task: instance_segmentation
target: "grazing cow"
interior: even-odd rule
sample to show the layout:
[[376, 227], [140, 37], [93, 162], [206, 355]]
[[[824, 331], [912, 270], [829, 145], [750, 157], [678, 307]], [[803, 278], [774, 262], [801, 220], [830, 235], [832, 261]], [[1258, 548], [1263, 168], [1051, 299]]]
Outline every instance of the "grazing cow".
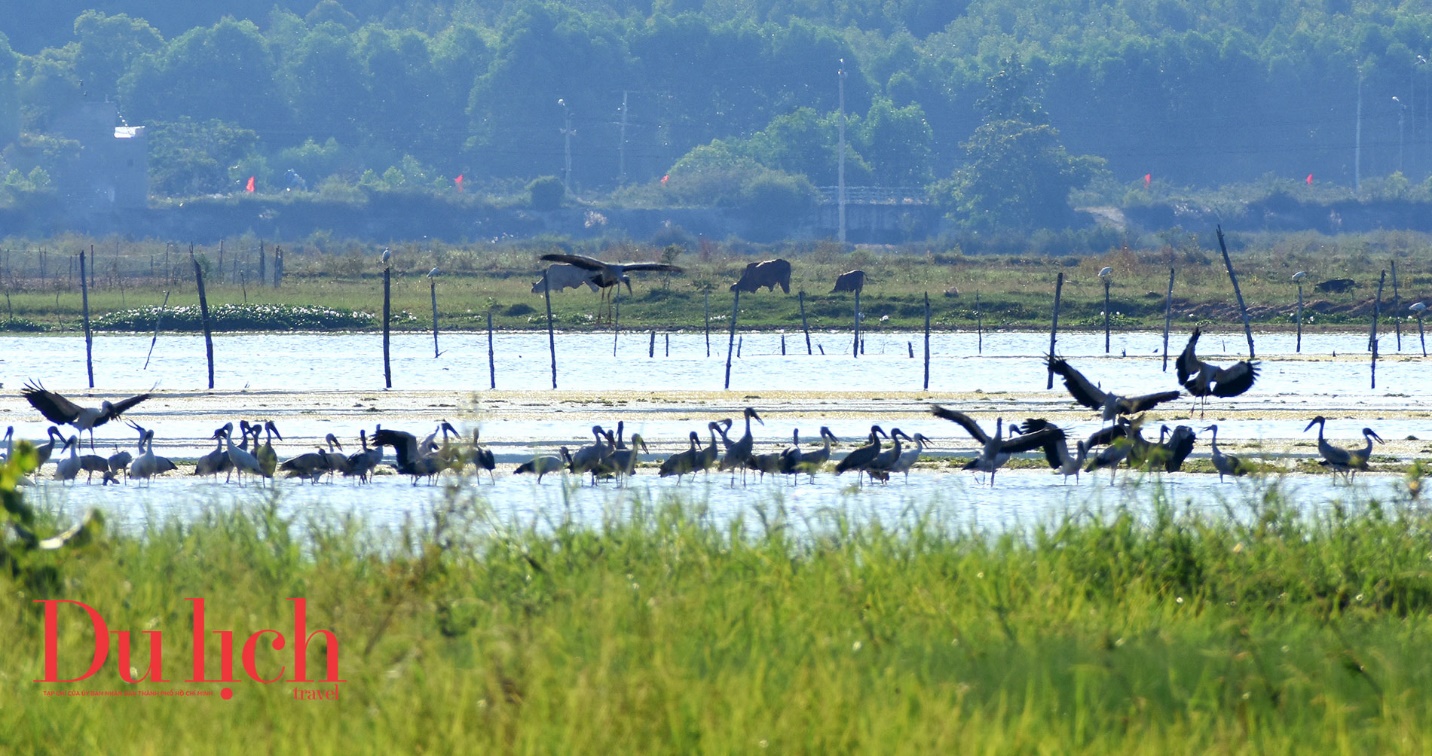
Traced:
[[865, 281], [865, 272], [862, 270], [853, 270], [839, 275], [831, 293], [844, 292], [860, 292], [863, 288]]
[[732, 285], [729, 290], [754, 293], [763, 286], [768, 288], [768, 291], [774, 291], [776, 286], [780, 286], [784, 293], [789, 294], [790, 290], [791, 264], [782, 258], [747, 264], [739, 281]]
[[[595, 281], [596, 272], [584, 269], [568, 264], [554, 264], [548, 267], [547, 275], [553, 292], [559, 292], [568, 288], [577, 288], [584, 284], [592, 291], [597, 291], [598, 287]], [[543, 279], [540, 278], [532, 285], [531, 294], [542, 294], [544, 289]]]
[[1345, 292], [1355, 287], [1356, 283], [1353, 279], [1344, 278], [1340, 279], [1333, 279], [1321, 282], [1315, 285], [1315, 289], [1320, 292]]

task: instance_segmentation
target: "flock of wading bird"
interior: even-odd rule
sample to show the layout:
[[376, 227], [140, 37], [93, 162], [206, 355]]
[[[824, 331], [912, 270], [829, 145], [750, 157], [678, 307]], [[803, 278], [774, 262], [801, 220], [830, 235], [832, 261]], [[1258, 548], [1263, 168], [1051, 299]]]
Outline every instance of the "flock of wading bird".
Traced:
[[[1047, 420], [1034, 418], [1007, 427], [999, 417], [992, 434], [963, 412], [934, 404], [932, 415], [956, 423], [981, 446], [963, 468], [987, 474], [992, 486], [996, 471], [1016, 454], [1042, 452], [1050, 467], [1063, 478], [1104, 469], [1110, 470], [1112, 483], [1119, 467], [1178, 472], [1194, 449], [1198, 433], [1187, 425], [1161, 426], [1158, 442], [1143, 437], [1145, 411], [1183, 396], [1178, 389], [1132, 397], [1103, 390], [1062, 358], [1047, 357], [1049, 371], [1060, 376], [1076, 403], [1099, 413], [1105, 427], [1070, 446], [1067, 432]], [[379, 426], [371, 433], [359, 431], [361, 450], [347, 454], [331, 432], [325, 445], [281, 461], [272, 441], [284, 441], [272, 420], [239, 422], [240, 443], [234, 444], [232, 421], [213, 431], [214, 449], [196, 460], [191, 474], [269, 481], [278, 476], [316, 482], [342, 477], [364, 484], [385, 460], [384, 447], [393, 448], [395, 473], [432, 482], [444, 471], [495, 472], [495, 458], [474, 429], [470, 441], [444, 419], [425, 437]], [[175, 462], [154, 454], [154, 431], [125, 419], [138, 435], [135, 451], [120, 450], [109, 456], [81, 453], [81, 434], [89, 432], [92, 453], [95, 430], [151, 397], [145, 393], [95, 408], [82, 406], [33, 382], [22, 389], [22, 396], [51, 423], [46, 443], [36, 445], [40, 466], [54, 459], [54, 478], [71, 482], [84, 472], [91, 483], [96, 472], [106, 484], [134, 479], [144, 481], [178, 468]], [[751, 422], [765, 423], [755, 408], [746, 407], [742, 436], [731, 439], [732, 418], [707, 423], [708, 444], [696, 430], [689, 433], [689, 446], [660, 463], [659, 476], [681, 478], [714, 469], [730, 472], [744, 483], [750, 473], [812, 478], [832, 461], [832, 444], [841, 441], [826, 427], [820, 428], [820, 447], [802, 447], [798, 428], [792, 432], [792, 446], [770, 453], [757, 453]], [[639, 454], [648, 450], [642, 435], [633, 433], [628, 446], [621, 421], [614, 431], [592, 426], [593, 443], [573, 450], [563, 445], [557, 455], [542, 455], [516, 466], [515, 474], [536, 474], [538, 482], [548, 473], [561, 472], [621, 481], [638, 471]], [[855, 472], [858, 480], [888, 481], [894, 473], [908, 474], [931, 441], [923, 435], [874, 425], [864, 443], [834, 462], [834, 473]], [[1257, 362], [1241, 361], [1223, 368], [1203, 361], [1195, 354], [1200, 332], [1196, 327], [1176, 364], [1180, 387], [1203, 404], [1211, 397], [1236, 397], [1251, 388], [1260, 372]], [[1374, 443], [1383, 441], [1370, 427], [1361, 430], [1367, 444], [1361, 449], [1341, 449], [1324, 439], [1325, 418], [1318, 416], [1304, 430], [1319, 426], [1318, 449], [1324, 467], [1348, 480], [1367, 467]], [[1211, 461], [1220, 477], [1246, 475], [1254, 465], [1219, 450], [1216, 425], [1209, 425]], [[13, 426], [2, 439], [8, 455], [14, 452]], [[71, 426], [77, 433], [66, 438], [59, 425]]]

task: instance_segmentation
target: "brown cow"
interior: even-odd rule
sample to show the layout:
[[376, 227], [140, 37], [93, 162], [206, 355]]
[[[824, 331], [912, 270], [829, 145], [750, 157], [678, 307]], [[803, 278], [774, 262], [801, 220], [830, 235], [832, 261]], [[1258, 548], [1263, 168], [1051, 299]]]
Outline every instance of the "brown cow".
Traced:
[[865, 272], [862, 270], [853, 270], [839, 275], [831, 293], [844, 292], [860, 292], [863, 288], [865, 281]]
[[739, 281], [731, 285], [730, 290], [734, 292], [738, 291], [754, 293], [761, 287], [767, 287], [769, 291], [774, 291], [776, 286], [780, 286], [784, 293], [789, 294], [790, 290], [791, 264], [782, 258], [747, 264]]

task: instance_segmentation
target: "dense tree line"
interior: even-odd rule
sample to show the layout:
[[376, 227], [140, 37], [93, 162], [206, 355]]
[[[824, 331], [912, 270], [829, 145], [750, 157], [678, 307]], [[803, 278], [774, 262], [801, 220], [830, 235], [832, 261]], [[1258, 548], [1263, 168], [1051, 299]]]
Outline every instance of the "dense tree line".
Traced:
[[[127, 122], [150, 127], [155, 192], [173, 195], [233, 191], [251, 174], [265, 187], [338, 191], [366, 185], [452, 190], [458, 174], [471, 186], [521, 186], [541, 175], [563, 176], [570, 143], [572, 189], [587, 194], [624, 190], [642, 201], [738, 202], [762, 180], [805, 195], [836, 182], [841, 82], [845, 109], [847, 184], [930, 188], [968, 221], [1037, 225], [1056, 222], [1031, 209], [1036, 197], [1089, 186], [1113, 199], [1145, 185], [1208, 186], [1273, 177], [1345, 184], [1391, 177], [1420, 184], [1432, 167], [1432, 13], [1415, 4], [1326, 0], [1220, 0], [1199, 5], [1158, 0], [1010, 0], [843, 2], [804, 0], [696, 0], [476, 3], [469, 0], [238, 0], [217, 5], [163, 0], [4, 2], [0, 43], [0, 137], [6, 171], [34, 184], [34, 170], [76, 148], [51, 133], [64, 111], [87, 99], [112, 99]], [[1012, 168], [1031, 172], [1023, 189], [988, 184]], [[996, 90], [1014, 71], [1020, 95], [998, 107]], [[1027, 200], [1009, 215], [1002, 191], [1022, 191]]]

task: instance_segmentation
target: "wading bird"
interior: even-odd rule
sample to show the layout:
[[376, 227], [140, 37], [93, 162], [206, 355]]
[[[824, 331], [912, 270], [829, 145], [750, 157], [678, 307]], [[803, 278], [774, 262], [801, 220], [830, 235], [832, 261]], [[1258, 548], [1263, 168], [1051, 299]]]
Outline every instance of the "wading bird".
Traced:
[[378, 427], [371, 436], [373, 446], [380, 448], [386, 446], [392, 447], [397, 458], [395, 469], [401, 474], [412, 476], [412, 485], [416, 485], [418, 478], [426, 476], [431, 484], [435, 476], [441, 469], [441, 461], [434, 456], [420, 452], [417, 439], [413, 434]]
[[921, 433], [917, 432], [911, 437], [906, 437], [915, 443], [915, 448], [904, 450], [890, 470], [891, 473], [903, 473], [907, 482], [910, 470], [918, 460], [930, 440]]
[[[1166, 472], [1180, 472], [1185, 461], [1194, 449], [1196, 438], [1195, 432], [1189, 426], [1179, 425], [1170, 430], [1165, 424], [1161, 426], [1160, 440], [1150, 458], [1155, 463], [1162, 461]], [[1165, 435], [1169, 437], [1165, 443]]]
[[970, 436], [983, 445], [980, 454], [968, 463], [965, 468], [989, 473], [991, 487], [993, 486], [995, 473], [1013, 454], [1040, 449], [1052, 438], [1063, 438], [1063, 431], [1053, 426], [1029, 433], [1014, 436], [1009, 439], [1002, 439], [1002, 418], [997, 419], [995, 432], [991, 435], [986, 432], [971, 418], [966, 414], [937, 405], [932, 405], [931, 411], [935, 416], [959, 424]]
[[65, 443], [62, 451], [69, 451], [69, 456], [58, 460], [54, 474], [54, 478], [63, 482], [73, 481], [81, 469], [81, 462], [77, 453], [79, 443], [78, 436], [71, 436]]
[[735, 470], [741, 470], [743, 484], [745, 480], [745, 471], [751, 459], [754, 441], [751, 429], [752, 418], [764, 426], [764, 422], [754, 408], [746, 407], [743, 412], [745, 420], [745, 431], [742, 437], [736, 441], [728, 443], [725, 454], [720, 463], [719, 470], [724, 471], [729, 470], [733, 471], [733, 480]]
[[1334, 446], [1325, 440], [1324, 434], [1326, 418], [1318, 415], [1305, 428], [1305, 432], [1315, 425], [1319, 425], [1318, 450], [1323, 459], [1320, 464], [1330, 469], [1336, 474], [1341, 473], [1349, 483], [1356, 472], [1369, 470], [1368, 462], [1372, 452], [1374, 442], [1385, 443], [1376, 432], [1366, 426], [1362, 430], [1362, 435], [1366, 441], [1366, 445], [1363, 449], [1351, 450]]
[[[699, 456], [701, 452], [699, 448], [699, 435], [693, 430], [689, 434], [689, 448], [671, 455], [660, 465], [658, 473], [659, 477], [678, 476], [678, 483], [683, 475], [693, 473], [697, 468]], [[713, 431], [713, 450], [714, 448], [714, 429]]]
[[1102, 421], [1110, 422], [1120, 415], [1137, 414], [1151, 409], [1159, 404], [1179, 399], [1179, 391], [1168, 391], [1138, 396], [1126, 397], [1103, 391], [1063, 359], [1046, 357], [1047, 365], [1050, 370], [1061, 377], [1068, 391], [1078, 404], [1102, 412]]
[[516, 467], [513, 474], [530, 474], [534, 473], [538, 476], [537, 480], [539, 484], [543, 476], [548, 473], [557, 472], [569, 468], [571, 463], [571, 455], [568, 447], [562, 446], [559, 450], [560, 456], [554, 456], [548, 455], [535, 457], [531, 460]]
[[52, 423], [70, 425], [81, 433], [89, 431], [92, 451], [94, 447], [93, 429], [105, 424], [151, 396], [147, 393], [131, 397], [116, 403], [104, 400], [99, 408], [81, 407], [58, 393], [47, 390], [37, 383], [27, 383], [21, 391], [22, 395], [28, 402]]
[[360, 482], [371, 482], [371, 473], [382, 460], [383, 452], [381, 447], [369, 447], [365, 428], [360, 430], [360, 442], [362, 450], [353, 454], [348, 457], [348, 467], [344, 473], [345, 477], [357, 477]]
[[872, 425], [867, 443], [853, 450], [837, 463], [835, 470], [836, 474], [840, 475], [847, 471], [857, 471], [857, 483], [881, 450], [880, 436], [889, 437], [887, 433], [878, 425]]
[[1176, 362], [1178, 380], [1190, 394], [1203, 400], [1205, 405], [1208, 395], [1227, 398], [1240, 395], [1251, 388], [1259, 373], [1258, 362], [1243, 360], [1225, 368], [1209, 364], [1198, 358], [1195, 350], [1202, 331], [1197, 326]]
[[1240, 477], [1246, 475], [1250, 470], [1250, 466], [1245, 463], [1237, 456], [1225, 454], [1219, 449], [1217, 441], [1218, 426], [1214, 424], [1204, 429], [1211, 432], [1211, 460], [1219, 475], [1220, 482], [1224, 481], [1224, 476]]

